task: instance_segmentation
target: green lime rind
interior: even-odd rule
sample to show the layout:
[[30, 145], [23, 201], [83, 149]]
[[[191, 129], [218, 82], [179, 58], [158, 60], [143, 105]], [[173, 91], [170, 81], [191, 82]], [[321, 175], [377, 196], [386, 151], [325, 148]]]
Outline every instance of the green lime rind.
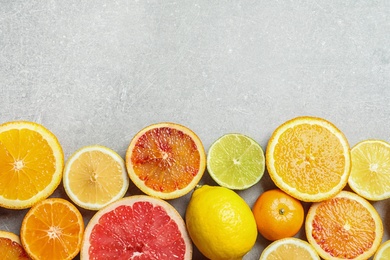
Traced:
[[207, 170], [214, 181], [221, 186], [231, 189], [238, 190], [246, 189], [254, 185], [259, 182], [263, 175], [265, 170], [265, 158], [263, 148], [255, 141], [246, 135], [234, 133], [230, 133], [219, 138], [210, 146], [207, 158]]

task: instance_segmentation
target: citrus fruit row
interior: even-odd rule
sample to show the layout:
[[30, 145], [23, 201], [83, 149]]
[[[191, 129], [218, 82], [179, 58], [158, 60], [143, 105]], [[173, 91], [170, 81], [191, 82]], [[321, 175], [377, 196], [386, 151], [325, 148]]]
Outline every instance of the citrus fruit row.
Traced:
[[149, 195], [165, 199], [173, 199], [184, 195], [191, 191], [199, 181], [204, 173], [206, 162], [206, 156], [202, 143], [195, 133], [186, 127], [171, 123], [162, 123], [149, 126], [137, 133], [129, 145], [126, 155], [126, 162], [114, 151], [106, 147], [95, 145], [84, 147], [75, 152], [64, 165], [64, 154], [61, 146], [55, 135], [43, 126], [36, 123], [24, 121], [15, 121], [0, 125], [0, 190], [0, 206], [12, 209], [21, 209], [28, 208], [51, 195], [58, 186], [62, 180], [66, 192], [70, 199], [79, 206], [88, 209], [97, 210], [124, 196], [129, 186], [128, 176], [143, 192]]
[[[29, 209], [22, 221], [20, 231], [20, 238], [13, 233], [13, 239], [5, 236], [0, 242], [11, 254], [34, 259], [71, 259], [80, 253], [81, 259], [120, 258], [140, 257], [147, 259], [170, 259], [174, 256], [179, 259], [192, 259], [192, 243], [189, 239], [184, 221], [176, 209], [162, 199], [173, 199], [184, 195], [191, 191], [200, 180], [205, 170], [206, 155], [200, 139], [189, 129], [178, 124], [164, 123], [149, 126], [137, 133], [130, 143], [124, 160], [115, 151], [100, 145], [94, 145], [83, 147], [73, 153], [65, 163], [62, 148], [56, 136], [42, 125], [26, 121], [17, 121], [0, 124], [0, 206], [11, 209]], [[139, 189], [150, 196], [130, 196], [122, 199], [129, 188], [129, 177]], [[84, 220], [79, 210], [75, 205], [84, 209], [98, 211], [84, 229]], [[70, 201], [60, 198], [48, 198], [62, 181], [65, 191]]]
[[[54, 134], [40, 124], [24, 121], [8, 122], [0, 126], [0, 206], [12, 209], [29, 209], [21, 224], [20, 240], [10, 238], [0, 232], [0, 246], [6, 246], [11, 253], [35, 259], [71, 259], [80, 252], [81, 259], [122, 258], [138, 257], [149, 259], [192, 259], [192, 243], [209, 259], [240, 259], [253, 248], [258, 232], [272, 243], [262, 252], [261, 259], [275, 259], [288, 249], [301, 259], [317, 259], [318, 255], [325, 259], [366, 259], [374, 255], [386, 255], [385, 243], [379, 251], [384, 231], [381, 218], [369, 201], [389, 199], [390, 195], [389, 163], [390, 159], [390, 145], [383, 141], [375, 140], [362, 141], [351, 149], [345, 136], [335, 125], [321, 118], [309, 117], [297, 117], [282, 124], [273, 132], [264, 154], [261, 146], [252, 138], [238, 133], [225, 134], [212, 143], [206, 155], [202, 142], [196, 134], [185, 126], [172, 123], [161, 123], [148, 126], [137, 133], [130, 142], [124, 159], [111, 149], [98, 145], [83, 147], [73, 153], [65, 163], [62, 148]], [[261, 180], [266, 168], [277, 189], [261, 193], [252, 208], [234, 191], [250, 188]], [[165, 201], [186, 195], [193, 191], [185, 213], [185, 221], [171, 204]], [[49, 197], [62, 181], [68, 200]], [[129, 178], [145, 195], [124, 197], [129, 188]], [[198, 185], [207, 167], [209, 174], [218, 186]], [[86, 227], [78, 207], [96, 211]], [[308, 241], [293, 238], [303, 225]], [[301, 203], [312, 203], [306, 216]], [[343, 190], [348, 184], [353, 192]]]

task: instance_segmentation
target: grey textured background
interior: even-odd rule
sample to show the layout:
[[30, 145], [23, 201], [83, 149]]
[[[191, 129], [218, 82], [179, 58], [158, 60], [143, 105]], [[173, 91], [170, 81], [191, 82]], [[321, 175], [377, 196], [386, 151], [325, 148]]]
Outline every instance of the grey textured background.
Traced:
[[[269, 0], [251, 1], [141, 1], [101, 1], [62, 1], [56, 0], [40, 1], [0, 0], [0, 122], [23, 119], [41, 123], [57, 135], [67, 158], [76, 150], [84, 145], [99, 144], [112, 148], [123, 156], [132, 137], [142, 128], [155, 122], [170, 121], [186, 125], [198, 134], [207, 150], [213, 141], [225, 133], [236, 132], [247, 134], [259, 142], [264, 149], [273, 130], [284, 121], [300, 115], [311, 115], [325, 118], [332, 122], [344, 132], [352, 146], [362, 140], [372, 138], [390, 141], [390, 0], [361, 1], [357, 0], [337, 1], [321, 0], [273, 1]], [[21, 221], [26, 211], [15, 211], [0, 209], [0, 228], [18, 233]], [[274, 187], [266, 173], [260, 183], [241, 193], [251, 207], [262, 190]], [[257, 243], [245, 259], [257, 259], [268, 242], [259, 236]], [[373, 204], [380, 212], [385, 222], [389, 222], [390, 206], [387, 200]], [[171, 202], [183, 216], [189, 195]], [[65, 196], [61, 186], [52, 196]], [[386, 224], [384, 240], [389, 239], [390, 228]], [[213, 184], [206, 172], [202, 182]], [[87, 222], [93, 212], [82, 211]], [[140, 193], [135, 187], [131, 186], [128, 194]], [[201, 255], [195, 250], [194, 259], [202, 259]], [[298, 236], [305, 238], [302, 230]]]

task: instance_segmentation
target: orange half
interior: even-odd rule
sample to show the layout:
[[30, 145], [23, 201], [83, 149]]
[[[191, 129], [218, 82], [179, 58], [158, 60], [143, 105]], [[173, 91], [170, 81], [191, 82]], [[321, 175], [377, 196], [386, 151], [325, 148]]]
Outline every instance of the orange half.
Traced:
[[310, 244], [312, 244], [322, 258], [327, 259], [369, 259], [377, 250], [382, 240], [383, 234], [383, 226], [381, 218], [375, 208], [365, 199], [354, 193], [346, 191], [342, 191], [334, 197], [328, 200], [312, 204], [308, 212], [305, 224], [306, 235]]
[[347, 140], [343, 133], [331, 123], [321, 118], [311, 117], [298, 117], [288, 121], [277, 128], [272, 135], [266, 149], [266, 165], [271, 178], [278, 187], [292, 196], [300, 200], [308, 202], [315, 202], [327, 199], [335, 195], [346, 186], [350, 172], [351, 164], [350, 148]]
[[84, 231], [84, 224], [82, 216], [78, 209], [70, 202], [64, 199], [58, 198], [50, 198], [37, 203], [29, 210], [23, 219], [20, 232], [20, 238], [23, 246], [28, 254], [32, 259], [47, 260], [61, 260], [65, 259], [68, 260], [72, 259], [79, 253], [81, 246], [82, 238]]
[[61, 181], [64, 164], [64, 157], [62, 148], [55, 135], [43, 126], [36, 123], [24, 121], [7, 122], [0, 126], [0, 206], [13, 209], [22, 209], [31, 207], [34, 204], [50, 196], [58, 186]]
[[126, 157], [126, 166], [130, 178], [140, 190], [149, 195], [164, 199], [173, 199], [184, 195], [193, 189], [202, 177], [205, 170], [206, 162], [205, 150], [201, 141], [195, 133], [186, 127], [175, 123], [159, 123], [147, 127], [141, 130], [131, 141], [127, 150]]

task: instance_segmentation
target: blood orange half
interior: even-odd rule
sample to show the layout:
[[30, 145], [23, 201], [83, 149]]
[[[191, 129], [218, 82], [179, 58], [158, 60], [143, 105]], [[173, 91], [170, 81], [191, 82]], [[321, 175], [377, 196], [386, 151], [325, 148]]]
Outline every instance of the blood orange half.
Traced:
[[80, 255], [81, 259], [161, 259], [191, 259], [192, 255], [192, 244], [187, 232], [184, 221], [176, 209], [167, 202], [161, 199], [143, 195], [136, 195], [124, 198], [110, 204], [96, 213], [91, 219], [86, 228], [83, 239], [82, 247]]
[[332, 198], [321, 202], [313, 203], [310, 207], [305, 220], [305, 229], [308, 242], [312, 245], [323, 259], [337, 259], [362, 260], [369, 259], [376, 252], [382, 240], [384, 232], [381, 217], [371, 203], [353, 192], [346, 191], [342, 191]]
[[25, 251], [22, 246], [20, 240], [19, 236], [15, 234], [8, 231], [6, 231], [0, 230], [0, 259], [4, 259], [23, 260], [28, 260], [30, 259]]
[[130, 178], [139, 189], [148, 195], [164, 199], [172, 199], [180, 197], [186, 194], [192, 190], [200, 180], [205, 170], [206, 164], [206, 154], [202, 142], [194, 132], [184, 126], [173, 123], [158, 123], [147, 127], [138, 132], [131, 141], [127, 150], [126, 157], [126, 166]]

